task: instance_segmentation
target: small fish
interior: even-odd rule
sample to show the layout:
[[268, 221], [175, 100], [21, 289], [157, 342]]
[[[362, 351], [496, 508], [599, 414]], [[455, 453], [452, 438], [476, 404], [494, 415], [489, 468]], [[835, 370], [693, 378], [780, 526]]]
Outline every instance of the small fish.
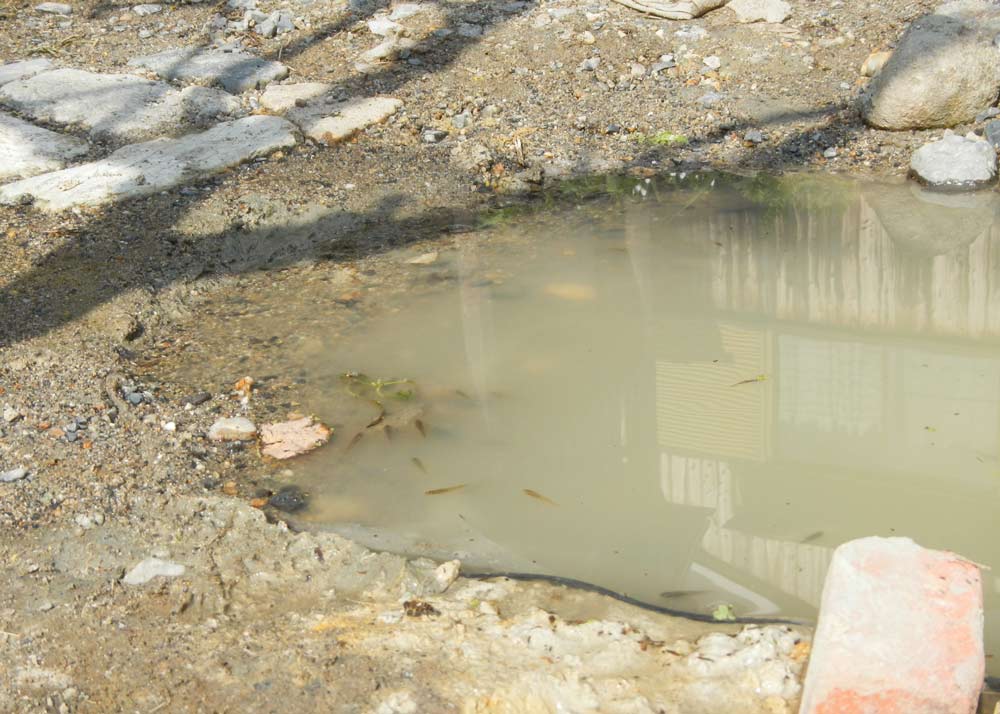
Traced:
[[523, 493], [528, 496], [543, 502], [549, 505], [554, 506], [558, 505], [555, 501], [531, 489], [523, 489]]
[[363, 432], [358, 432], [351, 440], [346, 447], [345, 451], [349, 451], [361, 440], [363, 436]]
[[664, 591], [659, 594], [660, 598], [669, 599], [700, 595], [709, 592], [705, 590], [675, 590], [673, 591]]
[[387, 441], [392, 441], [393, 428], [389, 424], [385, 424], [382, 430], [385, 436]]
[[460, 389], [455, 389], [454, 392], [456, 395], [464, 399], [471, 400], [471, 397], [464, 391]]
[[428, 473], [427, 469], [421, 460], [417, 457], [411, 457], [411, 461], [418, 469], [424, 473]]
[[766, 381], [767, 376], [762, 374], [752, 378], [743, 380], [730, 385], [730, 387], [740, 386], [742, 385], [760, 382]]
[[380, 413], [377, 417], [367, 424], [366, 423], [366, 428], [371, 428], [381, 423], [385, 416], [385, 412], [383, 408]]
[[422, 437], [426, 438], [426, 428], [424, 422], [419, 418], [414, 419], [414, 424], [417, 429], [420, 433]]
[[458, 485], [425, 491], [425, 495], [438, 495], [445, 494], [457, 491], [465, 488], [466, 484], [460, 484]]
[[824, 535], [824, 531], [820, 530], [812, 533], [808, 535], [800, 541], [803, 544], [812, 542], [818, 539]]

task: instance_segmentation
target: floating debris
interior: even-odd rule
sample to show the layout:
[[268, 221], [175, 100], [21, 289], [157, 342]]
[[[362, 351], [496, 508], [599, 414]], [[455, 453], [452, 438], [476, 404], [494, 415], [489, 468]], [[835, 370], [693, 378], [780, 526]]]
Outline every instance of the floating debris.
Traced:
[[734, 621], [737, 619], [732, 605], [728, 604], [720, 604], [713, 610], [712, 615], [713, 619], [717, 621]]
[[734, 387], [743, 385], [748, 384], [762, 382], [767, 380], [767, 375], [762, 374], [752, 378], [743, 380], [730, 385], [730, 387]]
[[551, 499], [531, 489], [523, 489], [523, 493], [528, 496], [535, 499], [552, 506], [557, 506], [558, 504]]
[[465, 488], [466, 484], [457, 485], [425, 491], [425, 495], [440, 495], [458, 491]]
[[262, 454], [276, 459], [286, 459], [306, 453], [326, 443], [332, 434], [332, 430], [328, 427], [310, 417], [303, 417], [291, 421], [262, 425], [260, 432], [262, 447]]

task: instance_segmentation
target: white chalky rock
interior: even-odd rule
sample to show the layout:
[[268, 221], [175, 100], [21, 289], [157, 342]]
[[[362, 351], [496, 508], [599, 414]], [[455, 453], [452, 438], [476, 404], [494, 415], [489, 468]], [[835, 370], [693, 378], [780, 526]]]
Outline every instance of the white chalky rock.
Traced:
[[52, 68], [52, 62], [46, 58], [36, 58], [38, 59], [26, 60], [0, 65], [0, 87], [9, 82], [28, 78], [48, 69]]
[[342, 104], [320, 103], [289, 111], [287, 117], [299, 126], [304, 134], [317, 142], [332, 144], [349, 138], [359, 131], [371, 125], [382, 122], [396, 112], [402, 104], [400, 100], [389, 97], [360, 97], [347, 100]]
[[36, 126], [12, 116], [0, 113], [0, 157], [4, 157], [0, 164], [0, 180], [30, 177], [38, 174], [63, 168], [67, 160], [85, 153], [88, 149], [88, 143], [75, 137], [64, 135]]
[[310, 100], [328, 94], [332, 88], [331, 84], [315, 82], [305, 82], [290, 84], [272, 84], [267, 87], [260, 97], [260, 106], [265, 110], [277, 113], [282, 113], [297, 106], [303, 106]]
[[990, 143], [971, 133], [965, 137], [948, 133], [942, 139], [926, 144], [915, 151], [911, 158], [911, 172], [919, 179], [929, 185], [942, 188], [975, 188], [994, 183], [997, 175], [997, 162], [996, 151]]
[[145, 16], [158, 13], [162, 10], [162, 5], [153, 3], [143, 4], [137, 5], [132, 8], [135, 13], [140, 16]]
[[45, 2], [35, 6], [34, 10], [45, 13], [67, 16], [72, 13], [72, 7], [68, 4], [52, 2]]
[[164, 560], [154, 557], [150, 557], [138, 563], [123, 577], [124, 584], [135, 586], [145, 584], [157, 577], [177, 577], [183, 575], [186, 569], [184, 565]]
[[403, 26], [384, 16], [370, 19], [367, 23], [369, 29], [373, 34], [385, 37], [388, 37], [400, 34], [404, 30]]
[[132, 59], [128, 64], [134, 67], [141, 67], [152, 71], [164, 79], [219, 86], [229, 92], [240, 93], [251, 89], [265, 87], [268, 83], [288, 77], [289, 68], [281, 63], [263, 59], [244, 52], [215, 50], [195, 47], [171, 49], [155, 54]]
[[27, 469], [23, 467], [19, 467], [6, 471], [0, 473], [0, 483], [11, 483], [25, 478], [29, 473]]
[[210, 440], [215, 441], [242, 441], [251, 440], [256, 437], [257, 430], [255, 424], [245, 417], [220, 418], [211, 427], [208, 434]]
[[78, 205], [96, 205], [156, 193], [222, 170], [282, 148], [293, 146], [297, 140], [294, 127], [284, 119], [272, 116], [253, 116], [218, 125], [210, 130], [176, 139], [161, 139], [124, 147], [102, 160], [21, 180], [0, 187], [0, 204], [11, 204], [31, 199], [43, 210], [56, 211]]
[[222, 115], [230, 115], [240, 110], [240, 101], [222, 91], [201, 87], [189, 87], [179, 90], [166, 83], [123, 74], [103, 74], [66, 68], [43, 72], [27, 79], [9, 82], [0, 88], [0, 103], [32, 119], [58, 124], [80, 126], [96, 137], [131, 141], [173, 131], [186, 124], [203, 125]]
[[736, 13], [737, 20], [742, 23], [764, 22], [773, 23], [783, 23], [791, 13], [791, 6], [783, 0], [730, 0], [727, 6]]

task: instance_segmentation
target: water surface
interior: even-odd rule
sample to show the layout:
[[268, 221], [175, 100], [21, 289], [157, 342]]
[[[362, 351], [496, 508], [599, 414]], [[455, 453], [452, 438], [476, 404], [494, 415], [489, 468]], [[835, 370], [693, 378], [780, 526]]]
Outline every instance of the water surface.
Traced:
[[[226, 321], [233, 349], [245, 349], [239, 335], [277, 335], [281, 348], [249, 357], [246, 368], [299, 374], [302, 405], [336, 428], [333, 443], [292, 464], [283, 477], [305, 488], [312, 500], [297, 519], [383, 547], [415, 554], [462, 558], [468, 567], [547, 573], [588, 581], [658, 605], [706, 613], [724, 602], [742, 616], [814, 617], [832, 550], [843, 541], [867, 535], [906, 535], [929, 547], [952, 549], [977, 562], [1000, 566], [1000, 463], [1000, 230], [994, 193], [943, 197], [914, 187], [843, 180], [696, 178], [670, 183], [618, 182], [611, 198], [448, 238], [430, 265], [405, 263], [428, 248], [398, 254], [405, 289], [350, 326], [333, 328], [323, 317], [343, 287], [305, 285], [295, 294], [256, 296], [253, 314]], [[1000, 636], [996, 578], [986, 572], [990, 647]]]

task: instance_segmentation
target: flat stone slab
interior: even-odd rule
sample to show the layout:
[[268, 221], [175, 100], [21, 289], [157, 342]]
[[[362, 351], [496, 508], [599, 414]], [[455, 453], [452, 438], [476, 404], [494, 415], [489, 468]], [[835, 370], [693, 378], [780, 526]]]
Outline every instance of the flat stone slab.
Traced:
[[46, 58], [36, 58], [38, 59], [26, 60], [0, 65], [0, 86], [13, 81], [29, 78], [52, 67], [52, 62]]
[[324, 96], [332, 90], [333, 85], [327, 83], [311, 82], [289, 84], [271, 84], [265, 89], [260, 98], [260, 106], [266, 110], [277, 113], [282, 113], [297, 106], [304, 106], [308, 101]]
[[63, 168], [67, 160], [88, 152], [88, 143], [76, 137], [63, 135], [34, 125], [12, 116], [0, 113], [0, 157], [4, 157], [0, 164], [0, 180], [28, 177]]
[[983, 598], [979, 567], [953, 554], [925, 549], [906, 538], [871, 538], [849, 541], [835, 550], [826, 580], [799, 714], [970, 714], [975, 711], [984, 675]]
[[175, 131], [185, 125], [201, 126], [213, 123], [218, 117], [233, 115], [242, 108], [239, 100], [220, 90], [201, 87], [173, 88], [169, 84], [124, 74], [102, 74], [66, 68], [39, 73], [26, 79], [9, 82], [0, 88], [0, 103], [32, 119], [64, 125], [81, 126], [94, 137], [132, 141]]
[[72, 7], [68, 4], [52, 2], [44, 2], [35, 6], [34, 9], [39, 12], [67, 16], [72, 13]]
[[158, 577], [177, 577], [183, 575], [186, 570], [184, 565], [150, 556], [137, 564], [123, 577], [123, 582], [128, 585], [136, 586], [145, 584]]
[[289, 68], [281, 63], [262, 59], [247, 53], [236, 51], [231, 52], [201, 48], [188, 47], [171, 49], [155, 54], [132, 59], [128, 65], [151, 70], [164, 79], [208, 85], [219, 86], [231, 93], [240, 93], [257, 88], [262, 88], [272, 81], [283, 79], [289, 75]]
[[297, 142], [294, 126], [282, 118], [273, 116], [253, 116], [217, 125], [209, 130], [175, 139], [161, 139], [123, 147], [104, 159], [14, 182], [0, 187], [0, 204], [11, 204], [33, 200], [36, 206], [46, 211], [57, 211], [79, 205], [96, 205], [156, 193], [220, 171], [279, 149], [292, 146]]
[[304, 107], [291, 110], [286, 114], [287, 118], [297, 124], [305, 135], [320, 143], [332, 144], [345, 140], [364, 128], [383, 121], [396, 112], [402, 105], [401, 100], [389, 97], [357, 97], [338, 103], [331, 101], [311, 102]]

